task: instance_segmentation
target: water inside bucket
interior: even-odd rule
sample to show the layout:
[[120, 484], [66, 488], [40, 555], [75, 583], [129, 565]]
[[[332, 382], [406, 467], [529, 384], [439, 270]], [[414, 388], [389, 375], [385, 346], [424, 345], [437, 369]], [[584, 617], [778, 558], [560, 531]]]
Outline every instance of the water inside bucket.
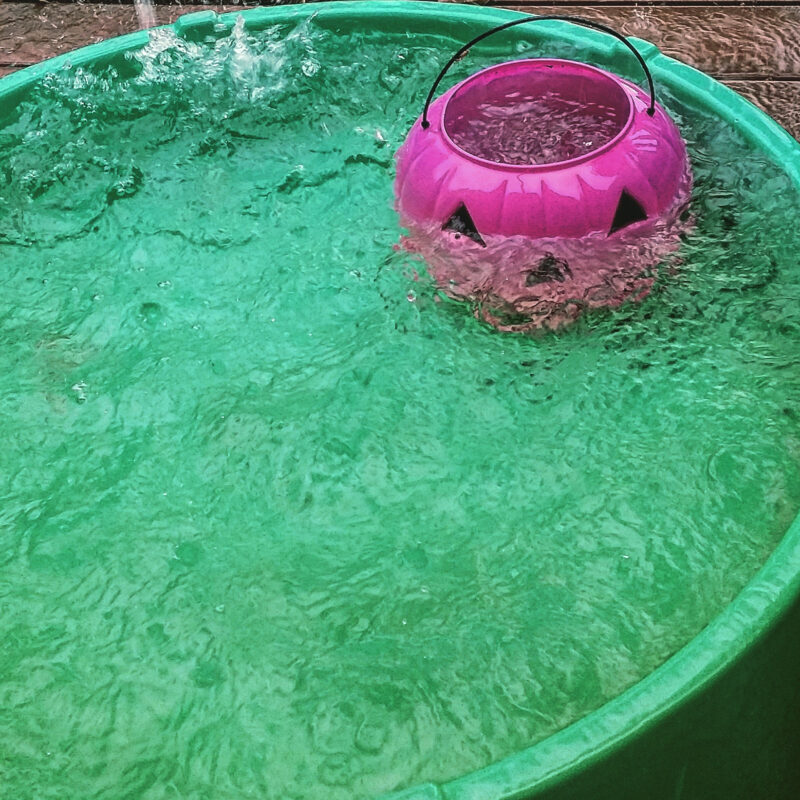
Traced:
[[[472, 155], [497, 163], [516, 165], [550, 164], [581, 157], [605, 145], [620, 132], [628, 117], [629, 103], [624, 93], [607, 77], [578, 65], [567, 65], [555, 70], [547, 67], [548, 62], [518, 62], [502, 66], [503, 76], [493, 78], [480, 74], [455, 93], [445, 113], [445, 130], [455, 144]], [[525, 63], [534, 65], [525, 69]]]

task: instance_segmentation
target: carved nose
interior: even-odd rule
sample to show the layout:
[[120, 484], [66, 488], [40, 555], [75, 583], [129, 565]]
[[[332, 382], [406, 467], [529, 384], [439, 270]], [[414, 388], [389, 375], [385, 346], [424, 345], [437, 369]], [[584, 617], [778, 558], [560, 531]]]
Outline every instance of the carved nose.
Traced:
[[568, 278], [572, 278], [572, 273], [566, 260], [556, 258], [552, 253], [547, 252], [534, 269], [529, 272], [526, 278], [525, 284], [530, 287], [542, 283], [546, 283], [554, 281], [562, 283]]

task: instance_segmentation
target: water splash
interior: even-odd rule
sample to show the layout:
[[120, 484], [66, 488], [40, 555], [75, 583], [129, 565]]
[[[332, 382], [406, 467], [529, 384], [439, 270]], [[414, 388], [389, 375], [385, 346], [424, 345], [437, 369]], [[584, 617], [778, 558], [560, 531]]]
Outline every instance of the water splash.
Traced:
[[247, 31], [244, 18], [238, 16], [228, 36], [220, 37], [211, 45], [201, 42], [194, 42], [177, 35], [171, 27], [153, 31], [147, 45], [129, 56], [142, 68], [137, 81], [142, 85], [180, 82], [188, 87], [203, 82], [213, 82], [217, 89], [228, 88], [239, 101], [256, 102], [267, 100], [277, 102], [290, 85], [294, 86], [293, 73], [297, 68], [298, 61], [303, 76], [310, 79], [320, 70], [320, 64], [313, 45], [319, 34], [315, 33], [310, 18], [281, 37], [268, 36], [257, 38]]
[[154, 8], [151, 0], [134, 0], [134, 4], [140, 28], [145, 29], [149, 29], [156, 26], [156, 17]]

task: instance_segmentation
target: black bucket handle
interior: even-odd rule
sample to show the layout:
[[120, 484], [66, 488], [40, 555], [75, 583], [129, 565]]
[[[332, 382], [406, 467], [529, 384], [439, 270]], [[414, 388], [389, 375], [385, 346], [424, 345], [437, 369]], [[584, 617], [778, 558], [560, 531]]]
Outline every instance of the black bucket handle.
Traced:
[[633, 53], [646, 75], [650, 97], [650, 103], [646, 113], [652, 117], [655, 112], [655, 90], [652, 75], [642, 55], [626, 37], [615, 30], [603, 24], [575, 16], [561, 15], [542, 15], [540, 16], [531, 16], [501, 24], [475, 37], [460, 48], [450, 59], [435, 80], [427, 96], [422, 116], [421, 125], [423, 129], [429, 129], [428, 111], [434, 95], [440, 83], [454, 63], [458, 62], [476, 44], [492, 35], [518, 25], [532, 22], [553, 20], [568, 22], [597, 30], [612, 36], [622, 43]]

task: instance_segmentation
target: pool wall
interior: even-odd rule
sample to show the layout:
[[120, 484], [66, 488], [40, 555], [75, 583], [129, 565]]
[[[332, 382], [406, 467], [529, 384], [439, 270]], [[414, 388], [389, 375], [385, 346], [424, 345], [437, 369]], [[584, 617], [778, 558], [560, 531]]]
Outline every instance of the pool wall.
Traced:
[[[591, 714], [550, 737], [487, 768], [440, 785], [426, 784], [391, 795], [396, 800], [503, 800], [530, 798], [554, 800], [668, 800], [778, 800], [800, 798], [800, 524], [796, 520], [765, 565], [729, 606], [696, 637], [649, 676]], [[241, 13], [251, 30], [296, 22], [315, 14], [315, 24], [336, 31], [377, 29], [395, 33], [440, 32], [464, 40], [488, 28], [522, 15], [502, 9], [421, 2], [372, 2], [368, 0], [255, 9]], [[687, 103], [715, 113], [780, 165], [800, 190], [800, 144], [756, 107], [709, 77], [660, 53], [652, 44], [633, 39], [647, 60], [656, 81]], [[68, 64], [113, 63], [124, 66], [124, 53], [145, 45], [149, 34], [142, 31], [88, 47], [17, 72], [0, 80], [0, 111], [8, 112], [33, 83]], [[568, 39], [586, 49], [586, 60], [636, 79], [629, 53], [619, 44], [600, 34], [555, 21], [533, 27], [521, 26], [508, 32], [506, 41]], [[239, 15], [204, 11], [184, 16], [172, 26], [178, 35], [194, 39], [224, 35]], [[427, 87], [420, 86], [421, 101]]]
[[785, 616], [759, 641], [745, 651], [739, 661], [723, 671], [686, 702], [588, 768], [575, 770], [554, 786], [534, 795], [548, 800], [646, 798], [653, 800], [722, 800], [726, 798], [798, 798], [800, 792], [800, 605], [794, 603]]

